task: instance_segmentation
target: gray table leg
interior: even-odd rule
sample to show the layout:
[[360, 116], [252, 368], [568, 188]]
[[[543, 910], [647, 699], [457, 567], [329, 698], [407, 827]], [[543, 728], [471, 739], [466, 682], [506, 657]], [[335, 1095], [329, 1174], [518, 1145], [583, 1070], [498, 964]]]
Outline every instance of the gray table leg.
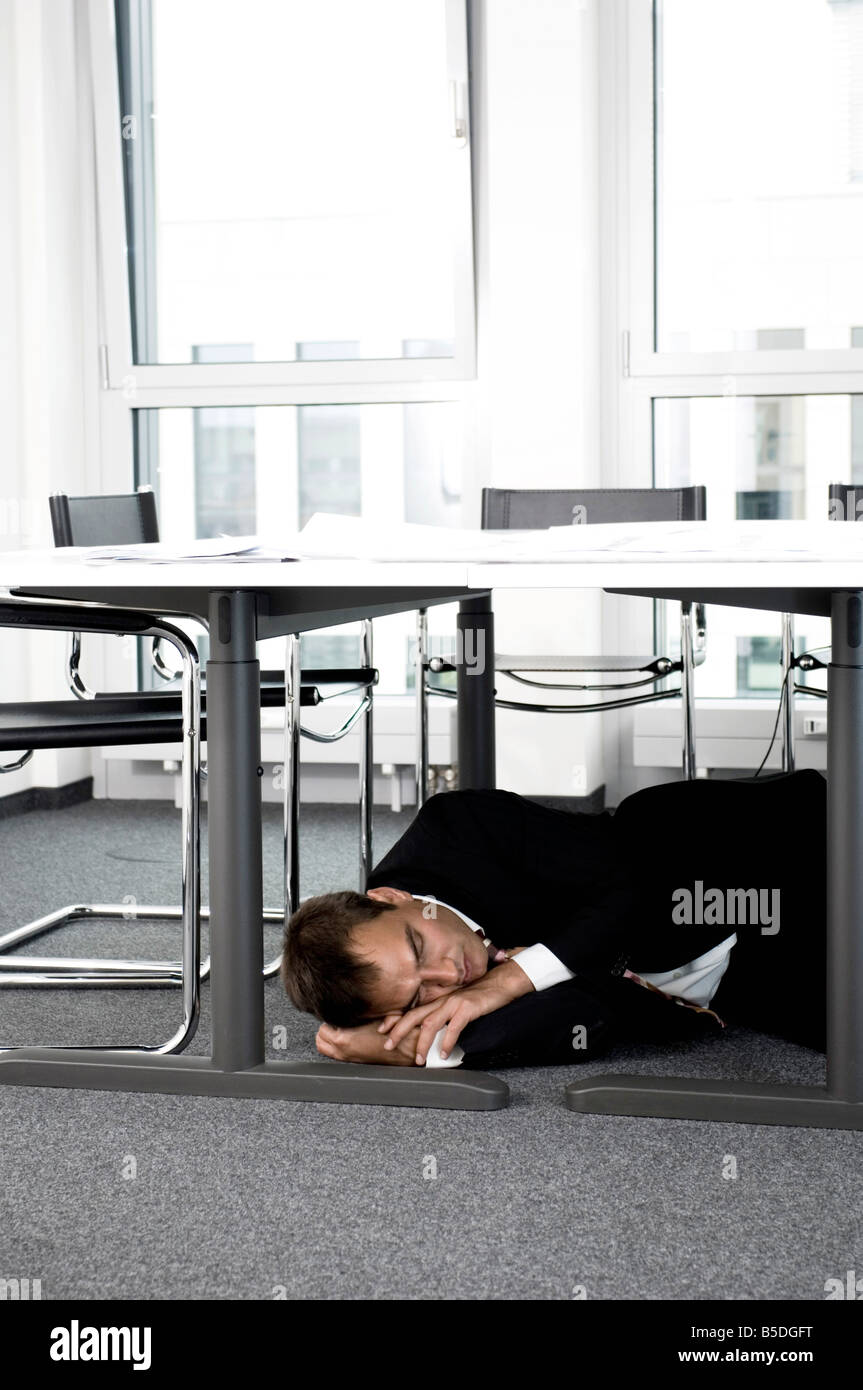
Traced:
[[828, 880], [827, 1027], [828, 1091], [845, 1102], [863, 1102], [863, 855], [861, 841], [863, 834], [863, 591], [833, 594], [832, 608], [832, 655], [828, 675], [828, 712], [827, 861]]
[[260, 730], [260, 669], [256, 654], [255, 595], [246, 592], [212, 593], [210, 604], [210, 658], [207, 665], [209, 830], [212, 1036], [213, 1064], [229, 1071], [251, 1067], [264, 1062], [263, 965], [262, 926], [263, 919]]
[[458, 699], [457, 732], [460, 789], [494, 789], [496, 782], [494, 679], [494, 618], [489, 595], [460, 601], [457, 625], [457, 650], [456, 654]]
[[827, 899], [827, 1087], [796, 1087], [729, 1081], [708, 1081], [603, 1074], [569, 1084], [564, 1090], [567, 1107], [582, 1112], [863, 1130], [863, 854], [860, 847], [863, 834], [863, 591], [845, 591], [832, 594], [832, 657], [828, 672]]

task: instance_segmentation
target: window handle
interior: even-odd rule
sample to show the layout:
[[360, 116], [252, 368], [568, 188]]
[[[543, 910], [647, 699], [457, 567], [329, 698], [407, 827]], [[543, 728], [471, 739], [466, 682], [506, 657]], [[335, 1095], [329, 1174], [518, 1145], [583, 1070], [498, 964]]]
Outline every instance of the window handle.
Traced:
[[457, 142], [460, 147], [467, 144], [466, 88], [466, 84], [453, 79], [449, 82], [450, 98], [450, 130], [451, 138]]

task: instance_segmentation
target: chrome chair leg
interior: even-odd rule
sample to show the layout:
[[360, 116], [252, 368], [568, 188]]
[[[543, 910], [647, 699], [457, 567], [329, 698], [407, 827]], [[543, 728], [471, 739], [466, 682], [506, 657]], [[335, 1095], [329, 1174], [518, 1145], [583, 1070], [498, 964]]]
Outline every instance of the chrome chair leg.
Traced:
[[782, 726], [781, 765], [784, 772], [795, 771], [794, 731], [793, 727], [794, 711], [794, 675], [793, 671], [794, 643], [794, 616], [786, 612], [782, 616], [781, 657], [782, 683], [780, 689], [780, 699], [784, 699], [784, 712], [781, 720]]
[[691, 780], [695, 778], [696, 772], [695, 760], [696, 756], [694, 721], [694, 657], [692, 623], [692, 604], [684, 601], [681, 606], [681, 681], [683, 732], [682, 741], [682, 764], [684, 780]]
[[[373, 687], [368, 687], [368, 702], [365, 710], [360, 737], [359, 778], [360, 851], [359, 856], [359, 891], [364, 892], [372, 867], [374, 768], [373, 730]], [[373, 630], [372, 619], [363, 619], [361, 665], [368, 668], [373, 667]]]
[[[285, 671], [285, 714], [283, 768], [283, 822], [284, 914], [273, 912], [272, 918], [286, 925], [299, 903], [299, 828], [301, 675], [299, 634], [291, 634], [286, 640]], [[272, 978], [279, 973], [282, 959], [280, 955], [264, 966], [264, 978]], [[265, 922], [269, 915], [265, 912]]]
[[[35, 986], [55, 987], [105, 985], [124, 986], [175, 983], [182, 985], [182, 1022], [173, 1036], [160, 1045], [139, 1044], [111, 1047], [109, 1051], [163, 1054], [182, 1051], [194, 1037], [200, 1014], [201, 961], [200, 954], [200, 733], [201, 714], [200, 677], [197, 649], [180, 629], [160, 620], [139, 635], [163, 636], [178, 649], [182, 661], [181, 712], [183, 734], [181, 827], [182, 831], [182, 887], [180, 908], [150, 909], [153, 915], [166, 915], [182, 921], [182, 958], [179, 970], [174, 962], [98, 962], [91, 960], [20, 957], [0, 960], [0, 985], [24, 987]], [[129, 905], [95, 905], [63, 908], [0, 938], [0, 954], [30, 937], [55, 929], [64, 922], [80, 916], [117, 916], [129, 918]], [[47, 602], [60, 615], [63, 604], [42, 600], [42, 607]], [[148, 908], [136, 905], [135, 916], [146, 916]], [[0, 1051], [10, 1051], [26, 1045], [0, 1045]], [[105, 613], [101, 605], [75, 605], [76, 610], [86, 606]], [[104, 1043], [75, 1050], [104, 1050]]]
[[416, 802], [418, 811], [425, 803], [428, 795], [429, 751], [428, 698], [426, 687], [428, 652], [428, 633], [427, 610], [421, 608], [417, 613], [417, 632], [415, 666], [416, 710]]

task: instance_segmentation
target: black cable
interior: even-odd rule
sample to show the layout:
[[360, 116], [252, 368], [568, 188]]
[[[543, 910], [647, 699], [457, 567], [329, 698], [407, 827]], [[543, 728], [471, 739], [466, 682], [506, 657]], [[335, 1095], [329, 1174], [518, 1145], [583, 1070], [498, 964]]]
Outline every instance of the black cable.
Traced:
[[753, 780], [759, 776], [765, 765], [774, 744], [784, 703], [787, 697], [787, 684], [790, 673], [793, 668], [790, 665], [785, 674], [780, 690], [780, 695], [776, 718], [773, 731], [769, 745], [761, 764], [754, 775]]

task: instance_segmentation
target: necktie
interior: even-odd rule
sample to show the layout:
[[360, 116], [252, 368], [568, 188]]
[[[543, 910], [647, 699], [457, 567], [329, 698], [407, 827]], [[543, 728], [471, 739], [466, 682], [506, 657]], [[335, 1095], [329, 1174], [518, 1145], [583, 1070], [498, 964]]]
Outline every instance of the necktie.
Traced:
[[506, 961], [508, 958], [506, 951], [495, 947], [489, 938], [485, 936], [480, 929], [475, 933], [481, 937], [489, 955], [489, 966]]

